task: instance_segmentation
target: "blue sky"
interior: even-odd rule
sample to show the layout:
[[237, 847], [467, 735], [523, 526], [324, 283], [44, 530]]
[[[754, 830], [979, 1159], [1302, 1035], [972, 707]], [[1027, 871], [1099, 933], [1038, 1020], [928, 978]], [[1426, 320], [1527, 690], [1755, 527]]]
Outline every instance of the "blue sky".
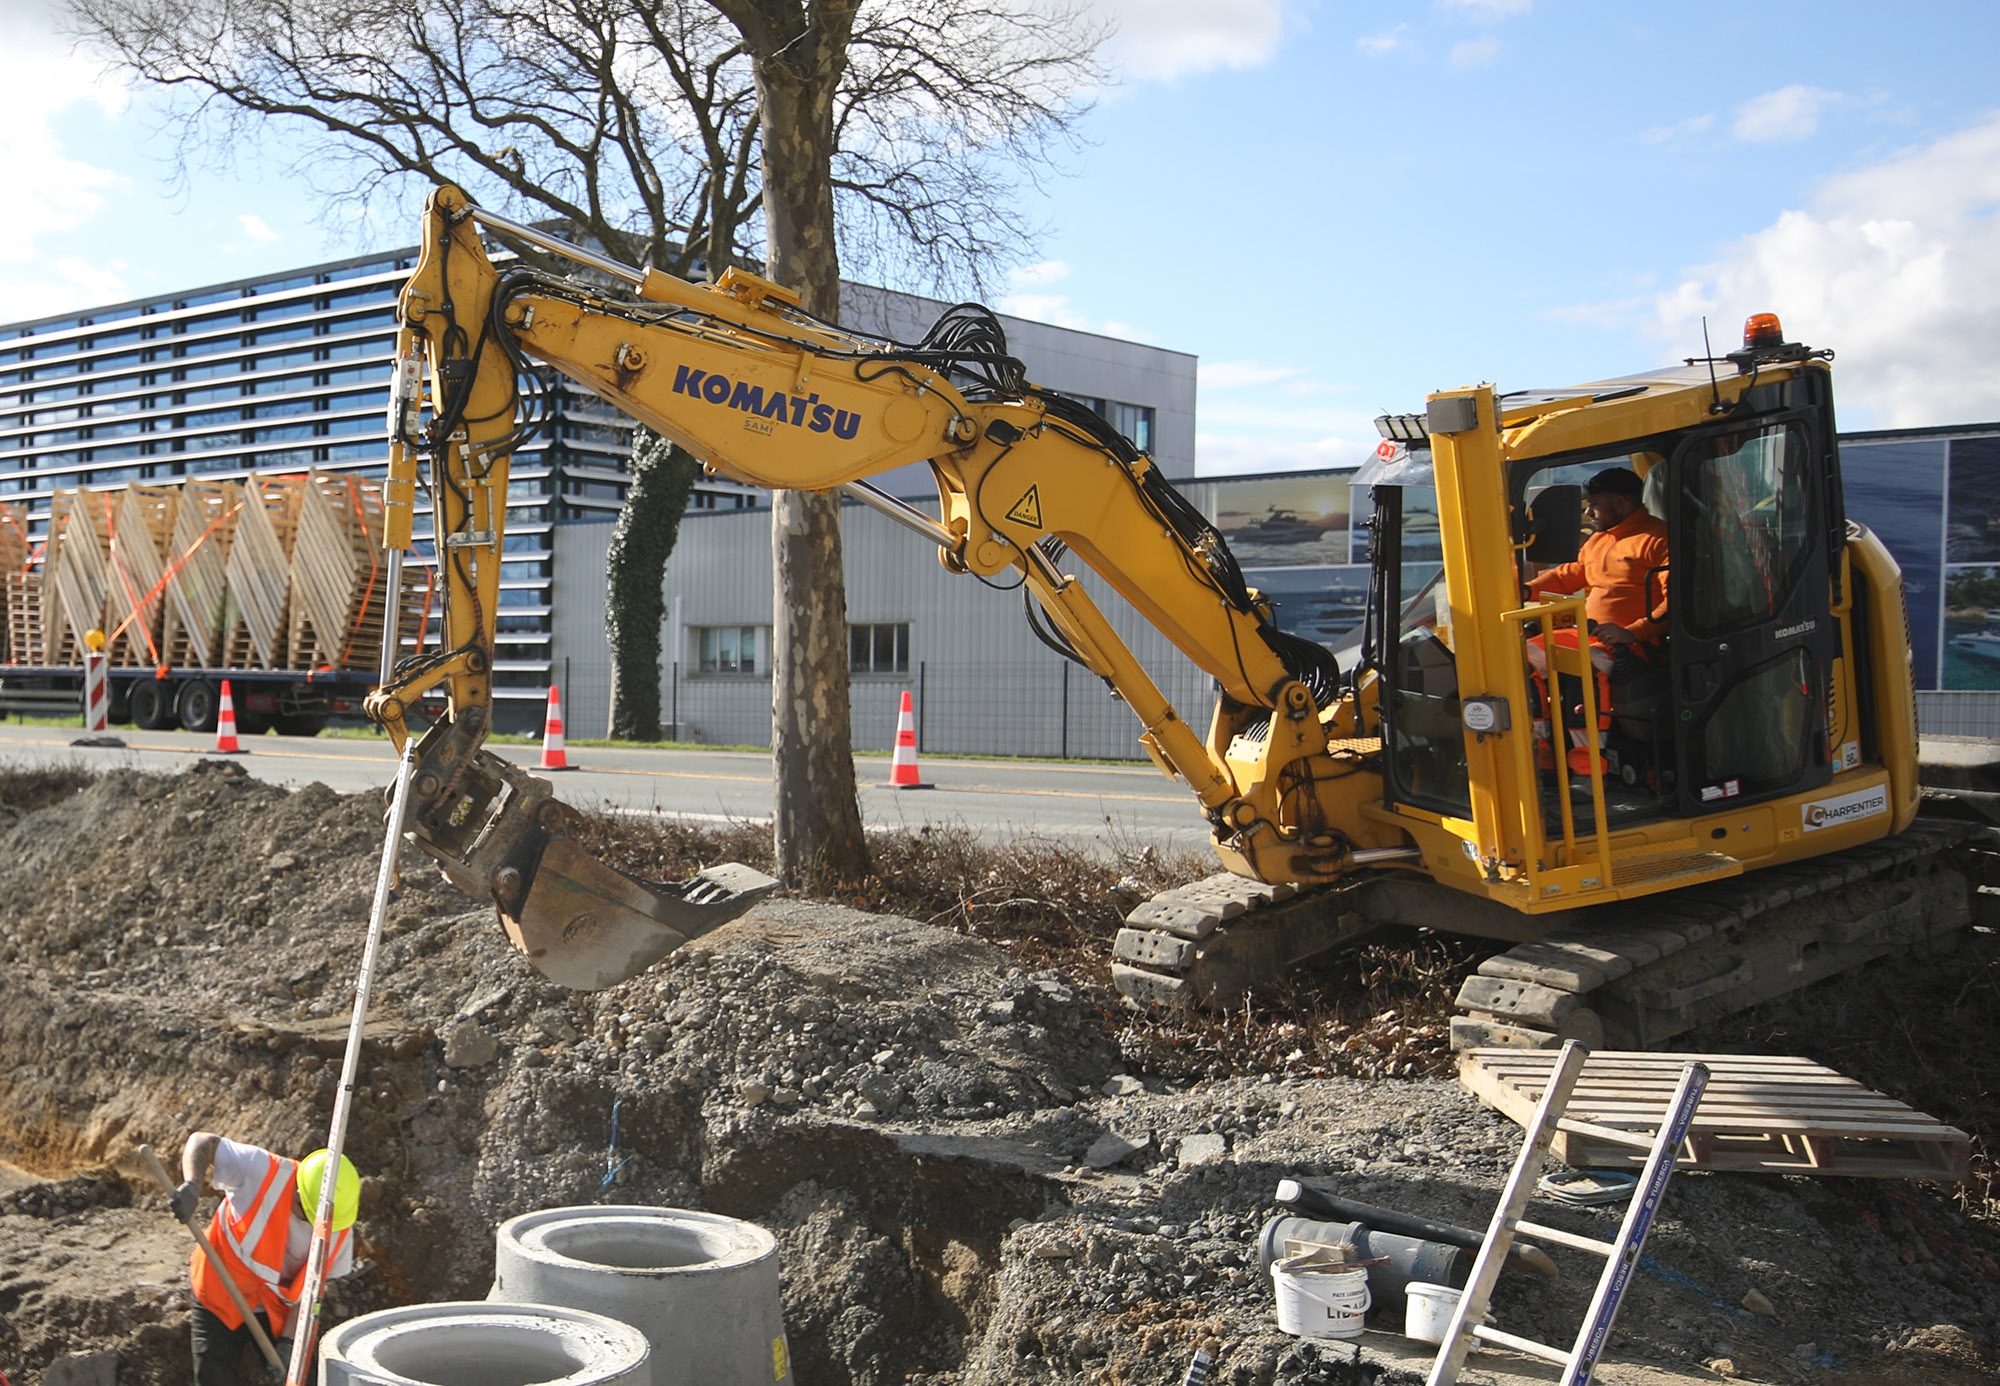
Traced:
[[[1719, 347], [1733, 345], [1748, 311], [1779, 311], [1794, 337], [1837, 348], [1843, 425], [1884, 427], [2000, 420], [2000, 100], [1989, 67], [2000, 46], [2000, 6], [1988, 4], [1649, 5], [1502, 0], [1353, 4], [1291, 0], [1098, 0], [1122, 25], [1110, 54], [1122, 74], [1083, 126], [1089, 144], [1039, 196], [1049, 235], [1000, 299], [1008, 311], [1194, 351], [1202, 358], [1198, 467], [1206, 474], [1352, 462], [1371, 446], [1374, 413], [1415, 407], [1427, 390], [1485, 379], [1513, 388], [1603, 377], [1696, 353], [1705, 313]], [[397, 218], [324, 225], [303, 190], [254, 158], [173, 189], [152, 98], [123, 90], [55, 39], [40, 0], [8, 0], [0, 17], [0, 158], [16, 171], [17, 200], [0, 232], [0, 320], [16, 320], [408, 242]]]

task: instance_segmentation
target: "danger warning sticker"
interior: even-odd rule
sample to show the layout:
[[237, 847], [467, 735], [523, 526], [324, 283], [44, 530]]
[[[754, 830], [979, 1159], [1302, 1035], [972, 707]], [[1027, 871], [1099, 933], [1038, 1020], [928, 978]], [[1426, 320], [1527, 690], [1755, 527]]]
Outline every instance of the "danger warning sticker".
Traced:
[[1042, 528], [1042, 519], [1037, 486], [1031, 486], [1006, 513], [1006, 518], [1016, 523], [1038, 529]]

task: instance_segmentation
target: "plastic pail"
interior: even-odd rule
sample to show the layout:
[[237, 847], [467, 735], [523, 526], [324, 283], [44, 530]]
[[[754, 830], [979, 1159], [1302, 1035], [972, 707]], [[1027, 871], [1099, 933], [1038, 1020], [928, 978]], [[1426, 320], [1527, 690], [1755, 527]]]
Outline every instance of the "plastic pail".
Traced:
[[1278, 1322], [1281, 1331], [1313, 1339], [1355, 1339], [1363, 1333], [1365, 1315], [1372, 1304], [1366, 1269], [1336, 1271], [1314, 1270], [1288, 1271], [1272, 1267]]
[[1459, 1304], [1462, 1294], [1460, 1290], [1434, 1284], [1411, 1282], [1406, 1289], [1405, 1335], [1413, 1340], [1429, 1343], [1442, 1343], [1451, 1319]]

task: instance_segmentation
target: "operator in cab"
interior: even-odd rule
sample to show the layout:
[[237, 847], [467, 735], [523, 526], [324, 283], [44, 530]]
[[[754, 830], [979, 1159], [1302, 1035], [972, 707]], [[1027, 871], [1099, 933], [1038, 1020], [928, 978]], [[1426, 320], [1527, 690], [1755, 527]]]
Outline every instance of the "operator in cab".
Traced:
[[1585, 507], [1594, 532], [1583, 544], [1578, 560], [1555, 567], [1532, 578], [1527, 585], [1529, 598], [1585, 592], [1593, 664], [1606, 673], [1620, 656], [1654, 661], [1667, 628], [1657, 597], [1664, 592], [1669, 550], [1667, 525], [1644, 508], [1644, 483], [1638, 474], [1623, 466], [1598, 471], [1585, 486]]
[[[328, 1152], [321, 1149], [300, 1162], [202, 1130], [189, 1136], [182, 1154], [183, 1181], [171, 1199], [173, 1214], [184, 1223], [193, 1215], [205, 1182], [223, 1194], [206, 1233], [224, 1265], [218, 1270], [199, 1246], [192, 1252], [192, 1353], [195, 1386], [243, 1386], [243, 1355], [252, 1345], [252, 1334], [219, 1278], [226, 1269], [284, 1360], [289, 1360], [312, 1235], [312, 1219], [318, 1209]], [[343, 1154], [337, 1176], [332, 1236], [326, 1260], [327, 1281], [350, 1274], [353, 1266], [353, 1228], [359, 1209], [360, 1181], [354, 1166]]]

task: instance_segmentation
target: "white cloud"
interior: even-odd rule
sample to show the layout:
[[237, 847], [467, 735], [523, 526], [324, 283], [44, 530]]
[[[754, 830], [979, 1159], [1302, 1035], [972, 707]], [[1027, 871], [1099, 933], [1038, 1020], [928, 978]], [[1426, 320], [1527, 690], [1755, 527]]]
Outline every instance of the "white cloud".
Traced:
[[1443, 0], [1444, 8], [1463, 12], [1480, 19], [1493, 20], [1508, 18], [1527, 13], [1531, 10], [1533, 0]]
[[1756, 97], [1738, 107], [1733, 132], [1739, 140], [1756, 143], [1800, 141], [1816, 133], [1823, 108], [1842, 100], [1842, 94], [1810, 86], [1793, 84]]
[[998, 311], [1016, 317], [1077, 330], [1089, 330], [1087, 322], [1083, 315], [1072, 307], [1067, 296], [1054, 294], [1008, 294], [1000, 297], [997, 305]]
[[1356, 40], [1356, 47], [1367, 57], [1381, 57], [1393, 52], [1409, 48], [1410, 44], [1407, 38], [1408, 24], [1399, 24], [1394, 28], [1374, 35], [1364, 36]]
[[1201, 476], [1210, 476], [1358, 466], [1370, 456], [1379, 440], [1370, 425], [1365, 432], [1274, 438], [1242, 434], [1198, 431], [1196, 438], [1196, 473]]
[[118, 296], [125, 288], [117, 275], [72, 258], [51, 261], [43, 242], [77, 227], [106, 209], [108, 194], [124, 185], [114, 172], [68, 156], [51, 126], [54, 115], [90, 102], [112, 116], [125, 109], [127, 91], [96, 62], [77, 56], [53, 34], [47, 13], [34, 3], [0, 5], [0, 167], [6, 168], [10, 192], [7, 214], [0, 221], [0, 264], [33, 267], [0, 273], [0, 320], [18, 320], [60, 311], [76, 303]]
[[1274, 59], [1300, 0], [1096, 0], [1097, 7], [1117, 22], [1117, 32], [1107, 48], [1107, 57], [1124, 73], [1134, 79], [1168, 81], [1218, 68], [1240, 69], [1260, 66]]
[[1254, 361], [1201, 362], [1198, 367], [1198, 384], [1201, 389], [1232, 389], [1266, 385], [1295, 378], [1302, 373], [1298, 367], [1264, 365]]
[[1056, 259], [1013, 268], [1008, 273], [1009, 283], [1014, 286], [1044, 285], [1057, 282], [1070, 276], [1071, 268], [1064, 260]]
[[1480, 39], [1462, 41], [1453, 45], [1449, 54], [1450, 64], [1455, 68], [1466, 69], [1490, 65], [1498, 55], [1501, 47], [1498, 39], [1488, 36]]
[[283, 240], [281, 234], [274, 230], [259, 216], [245, 213], [238, 215], [237, 219], [244, 234], [254, 241], [262, 243], [276, 243]]
[[1767, 227], [1723, 247], [1714, 262], [1687, 271], [1673, 286], [1653, 296], [1648, 330], [1679, 355], [1695, 354], [1705, 313], [1718, 347], [1735, 346], [1742, 319], [1757, 311], [1777, 312], [1792, 339], [1835, 348], [1844, 422], [1896, 427], [1947, 424], [2000, 417], [2000, 375], [1991, 366], [2000, 349], [2000, 113], [1982, 123], [1824, 183], [1804, 208], [1786, 211]]
[[1664, 145], [1680, 139], [1704, 133], [1712, 127], [1715, 119], [1713, 114], [1702, 114], [1667, 125], [1653, 127], [1643, 132], [1639, 137], [1642, 142], [1653, 145]]

